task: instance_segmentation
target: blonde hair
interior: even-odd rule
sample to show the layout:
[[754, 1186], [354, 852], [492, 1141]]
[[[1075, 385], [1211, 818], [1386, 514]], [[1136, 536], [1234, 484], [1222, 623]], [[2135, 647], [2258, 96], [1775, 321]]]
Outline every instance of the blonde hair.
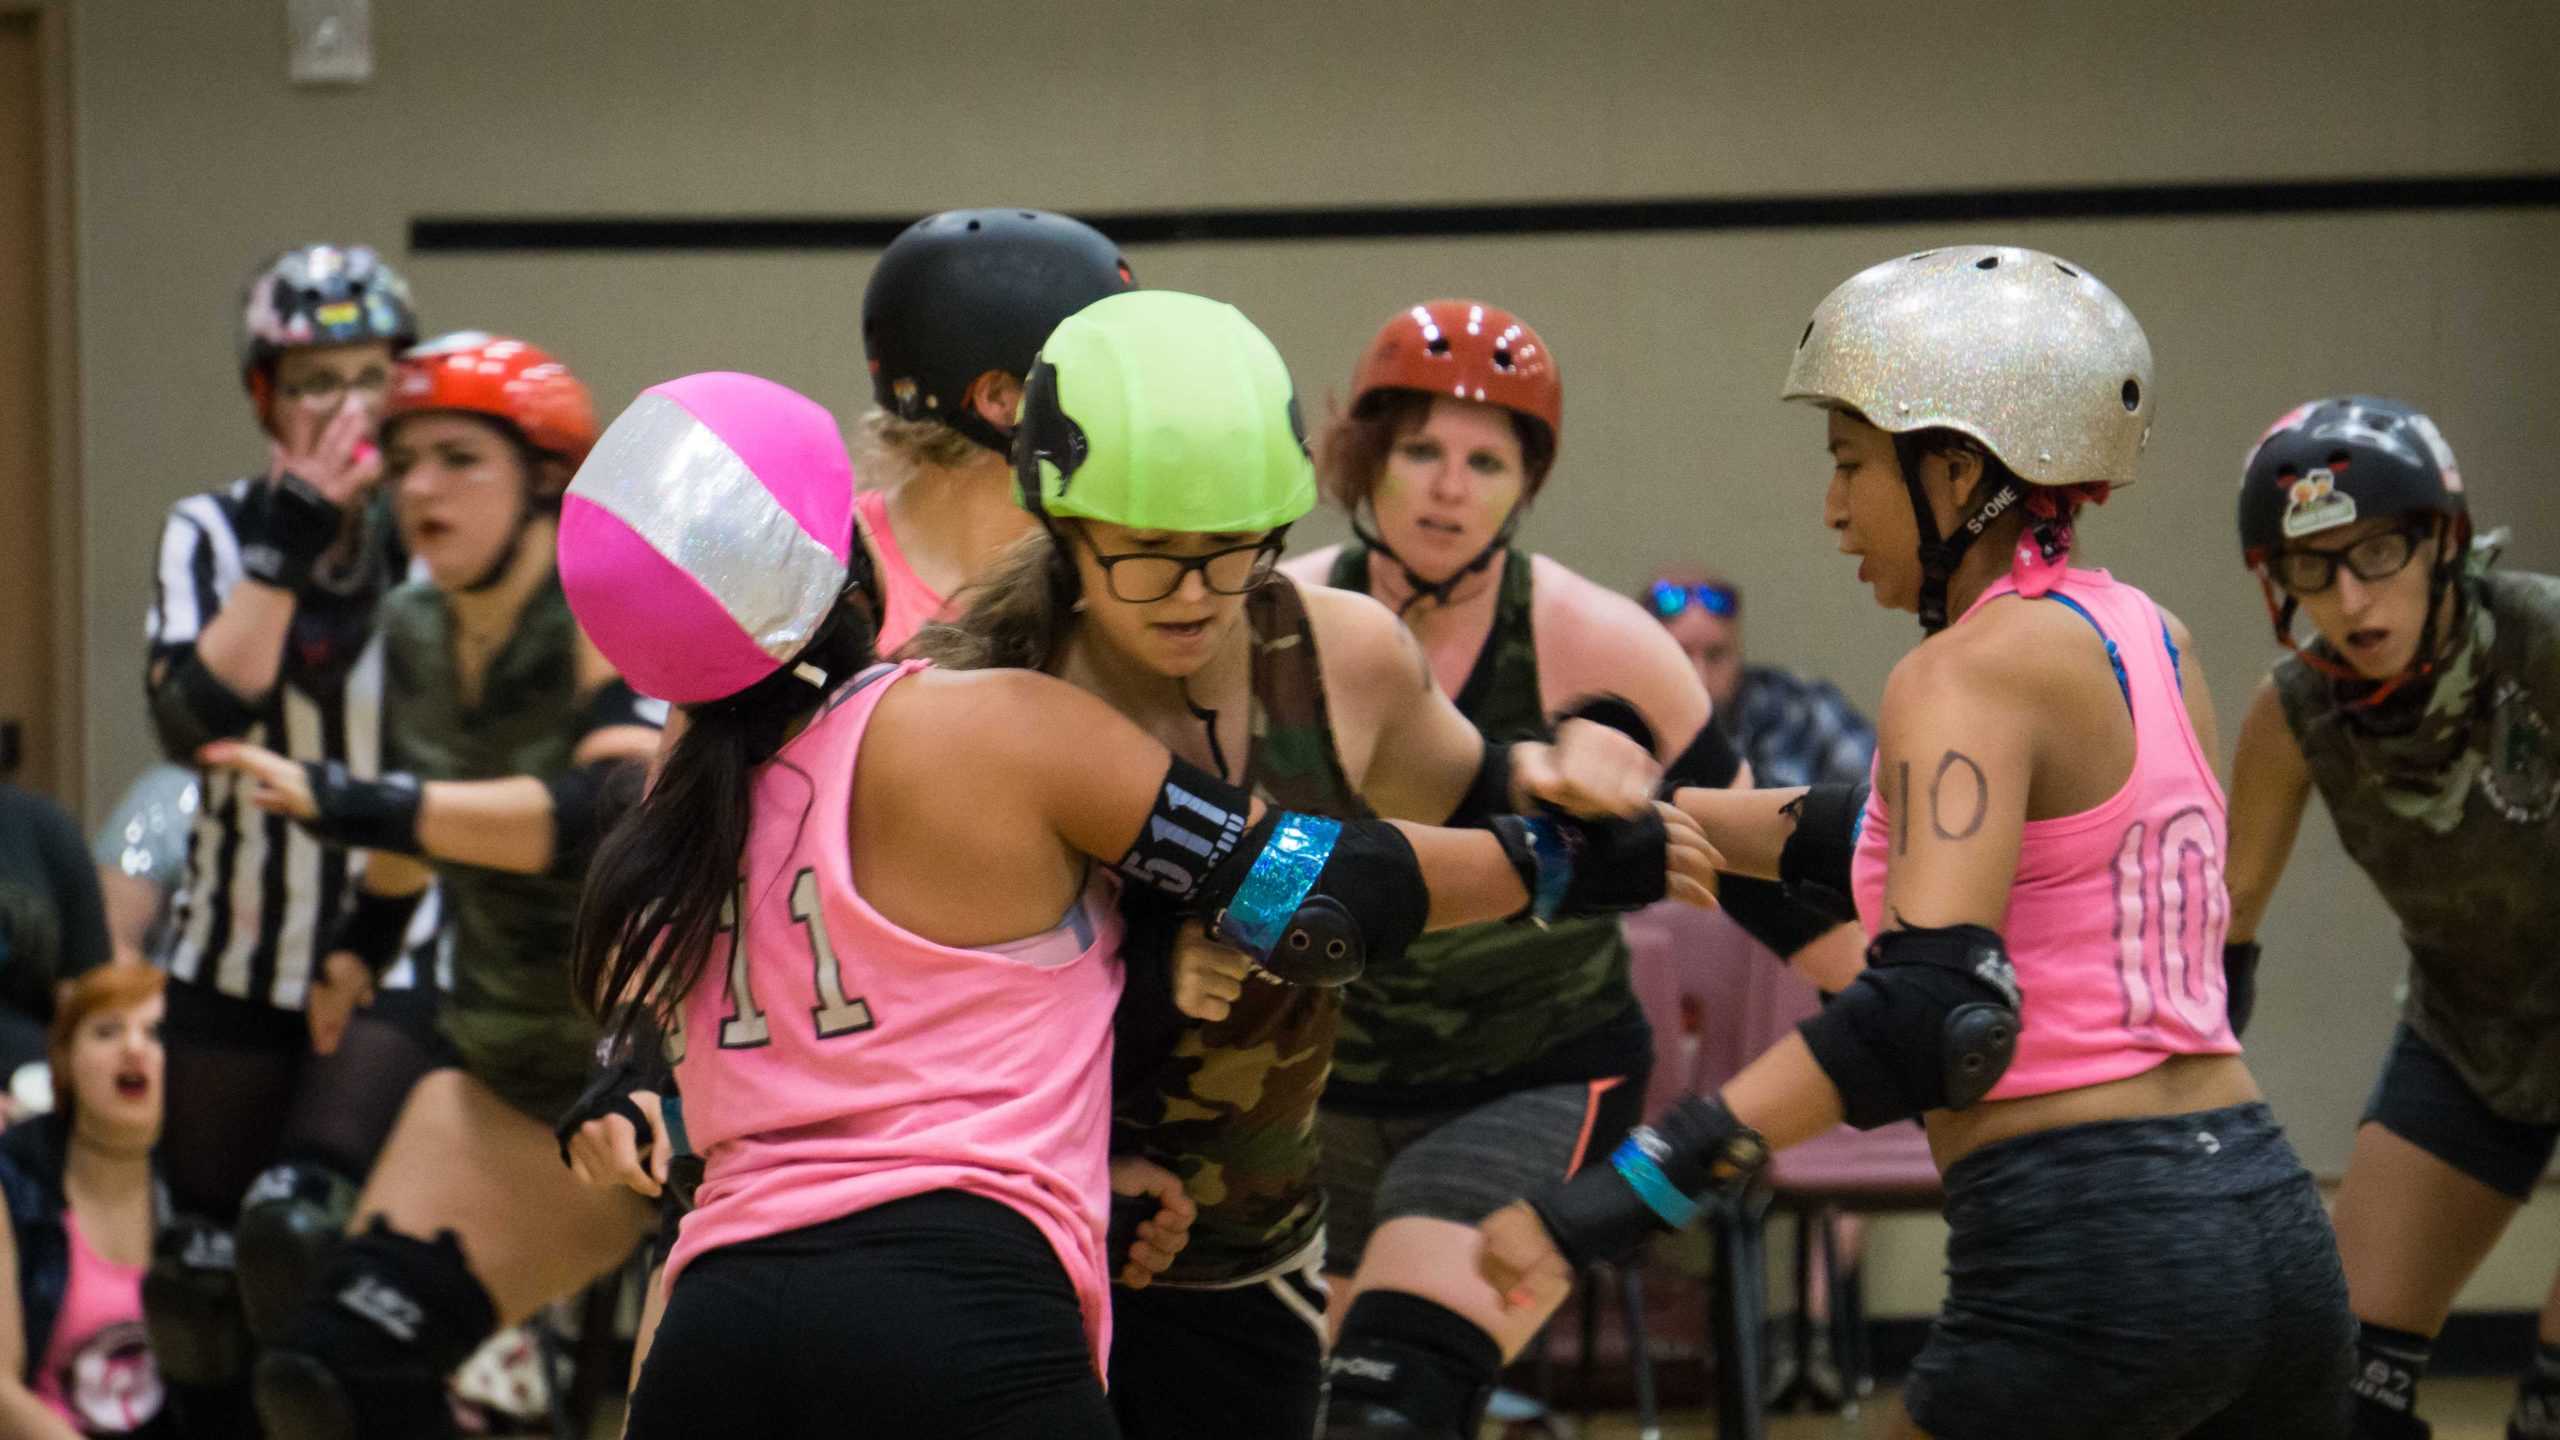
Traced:
[[899, 652], [903, 657], [928, 659], [946, 669], [1019, 668], [1046, 671], [1062, 651], [1074, 627], [1081, 582], [1072, 559], [1049, 528], [1030, 531], [1001, 552], [982, 574], [952, 599], [950, 610], [957, 618], [929, 623], [917, 632]]
[[985, 447], [938, 419], [903, 419], [875, 405], [861, 416], [858, 444], [866, 470], [876, 461], [913, 467], [960, 468], [985, 451]]

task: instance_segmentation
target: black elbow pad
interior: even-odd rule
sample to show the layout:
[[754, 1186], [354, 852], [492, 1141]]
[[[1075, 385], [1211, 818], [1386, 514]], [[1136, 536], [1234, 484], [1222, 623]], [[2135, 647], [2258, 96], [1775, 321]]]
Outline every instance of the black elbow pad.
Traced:
[[1741, 875], [1727, 874], [1720, 878], [1718, 899], [1722, 909], [1739, 927], [1783, 961], [1843, 923], [1843, 918], [1822, 912], [1791, 897], [1779, 883]]
[[635, 760], [607, 760], [577, 766], [543, 780], [550, 797], [553, 827], [552, 854], [548, 873], [557, 878], [574, 878], [584, 873], [605, 832], [639, 804], [645, 785], [646, 766]]
[[152, 721], [165, 754], [176, 763], [193, 766], [198, 749], [216, 740], [239, 738], [258, 724], [259, 711], [216, 678], [191, 647], [170, 658], [167, 671], [148, 689]]
[[1870, 948], [1868, 967], [1845, 991], [1797, 1029], [1842, 1097], [1848, 1122], [1868, 1130], [1938, 1109], [1962, 1110], [1984, 1098], [2001, 1078], [2014, 1055], [2020, 1034], [2022, 997], [2001, 936], [1982, 926], [1890, 930]]

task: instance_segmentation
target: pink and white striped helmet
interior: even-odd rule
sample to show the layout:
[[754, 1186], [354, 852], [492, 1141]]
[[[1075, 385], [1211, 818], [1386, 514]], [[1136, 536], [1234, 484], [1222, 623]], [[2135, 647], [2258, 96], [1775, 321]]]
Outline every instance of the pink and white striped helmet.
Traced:
[[835, 419], [819, 404], [778, 383], [740, 373], [708, 372], [673, 380], [644, 391], [603, 433], [566, 492], [558, 537], [558, 569], [567, 600], [586, 633], [637, 692], [674, 703], [697, 704], [737, 694], [793, 661], [831, 612], [846, 585], [852, 538], [853, 469]]

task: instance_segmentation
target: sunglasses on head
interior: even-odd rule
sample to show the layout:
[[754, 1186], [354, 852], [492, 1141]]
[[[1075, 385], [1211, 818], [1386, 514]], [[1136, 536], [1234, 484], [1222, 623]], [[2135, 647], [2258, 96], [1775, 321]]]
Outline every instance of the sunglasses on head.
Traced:
[[1652, 609], [1663, 621], [1675, 618], [1693, 604], [1713, 616], [1730, 619], [1739, 612], [1739, 593], [1728, 587], [1710, 584], [1683, 585], [1668, 581], [1656, 581], [1649, 587], [1648, 598]]

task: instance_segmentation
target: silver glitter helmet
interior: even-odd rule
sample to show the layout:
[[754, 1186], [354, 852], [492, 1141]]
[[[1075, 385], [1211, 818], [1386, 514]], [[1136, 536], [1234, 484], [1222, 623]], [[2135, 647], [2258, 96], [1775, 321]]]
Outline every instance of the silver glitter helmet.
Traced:
[[[2022, 482], [2035, 488], [2114, 487], [2130, 484], [2149, 434], [2153, 405], [2152, 352], [2140, 324], [2113, 291], [2081, 267], [2039, 250], [1975, 244], [1927, 250], [1870, 267], [1838, 286], [1818, 306], [1799, 340], [1782, 392], [1782, 399], [1851, 410], [1896, 437], [1941, 428], [1976, 440]], [[1944, 581], [1981, 527], [2020, 497], [2005, 483], [1978, 497], [1972, 514], [1953, 534], [1940, 539], [1909, 455], [1904, 465], [1923, 539], [1922, 623], [1932, 631], [1944, 624]]]
[[1981, 244], [1925, 251], [1870, 267], [1837, 287], [1816, 309], [1794, 354], [1781, 398], [1855, 409], [1875, 426], [1894, 433], [1944, 427], [1975, 437], [2030, 485], [2131, 484], [2152, 418], [2152, 351], [2138, 320], [2109, 288], [2081, 267], [2041, 251]]

